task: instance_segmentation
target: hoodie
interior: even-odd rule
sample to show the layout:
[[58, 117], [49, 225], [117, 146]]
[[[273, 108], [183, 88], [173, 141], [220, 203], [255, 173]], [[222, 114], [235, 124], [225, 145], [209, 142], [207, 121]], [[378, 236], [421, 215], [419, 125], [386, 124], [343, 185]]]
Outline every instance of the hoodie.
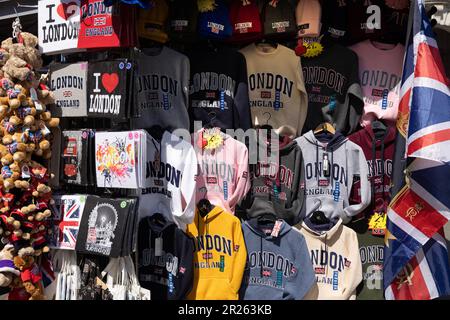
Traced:
[[[240, 292], [241, 299], [248, 300], [302, 300], [313, 285], [315, 280], [307, 246], [304, 237], [299, 233], [293, 230], [287, 223], [282, 220], [278, 220], [273, 224], [265, 226], [259, 223], [258, 218], [254, 218], [243, 223], [242, 227], [248, 254], [246, 268]], [[279, 229], [278, 233], [273, 231]]]
[[189, 51], [188, 55], [190, 59], [190, 87], [189, 96], [190, 100], [189, 109], [189, 115], [191, 123], [191, 132], [195, 129], [194, 124], [195, 121], [202, 121], [202, 126], [211, 122], [213, 126], [219, 127], [222, 129], [235, 129], [242, 128], [244, 131], [252, 127], [247, 84], [247, 70], [246, 61], [244, 57], [240, 52], [222, 45], [200, 45]]
[[327, 122], [331, 122], [336, 129], [344, 134], [349, 134], [357, 129], [363, 110], [364, 104], [362, 96], [362, 90], [359, 83], [358, 66], [358, 57], [354, 52], [338, 44], [333, 44], [331, 40], [322, 39], [322, 43], [325, 47], [324, 52], [316, 57], [302, 59], [303, 73], [305, 81], [305, 85], [308, 95], [308, 112], [303, 130], [304, 133], [310, 130], [314, 130], [320, 123]]
[[258, 162], [250, 166], [250, 174], [252, 187], [246, 198], [241, 204], [241, 209], [245, 210], [246, 216], [252, 218], [261, 214], [270, 213], [274, 214], [279, 218], [285, 220], [290, 226], [299, 222], [301, 210], [304, 204], [304, 192], [300, 187], [300, 183], [303, 178], [303, 163], [302, 152], [296, 141], [292, 140], [287, 137], [283, 137], [279, 144], [278, 154], [277, 158], [267, 157], [261, 156], [261, 144], [258, 148], [259, 151]]
[[[305, 175], [304, 190], [306, 199], [305, 216], [308, 217], [315, 211], [319, 210], [323, 211], [328, 218], [334, 218], [341, 217], [345, 224], [350, 221], [352, 217], [363, 211], [370, 203], [370, 184], [368, 180], [368, 168], [365, 156], [361, 148], [338, 132], [330, 138], [326, 136], [319, 136], [320, 142], [311, 130], [296, 140], [301, 148], [304, 160]], [[349, 205], [349, 197], [354, 179], [359, 179], [361, 183], [361, 198], [359, 203]]]
[[191, 237], [194, 244], [194, 282], [192, 291], [188, 295], [188, 300], [237, 300], [239, 290], [244, 272], [247, 253], [241, 226], [239, 219], [228, 212], [217, 206], [215, 206], [206, 216], [202, 217], [197, 210], [193, 224], [188, 225], [187, 230], [187, 234]]
[[357, 236], [355, 232], [349, 228], [343, 225], [341, 219], [331, 220], [331, 224], [319, 225], [315, 224], [307, 217], [301, 224], [295, 226], [305, 238], [310, 255], [316, 277], [316, 284], [308, 293], [305, 299], [310, 300], [354, 300], [356, 297], [356, 289], [362, 280], [362, 269]]
[[151, 291], [151, 296], [152, 300], [183, 300], [192, 287], [193, 277], [193, 244], [189, 237], [173, 223], [164, 218], [161, 214], [155, 214], [142, 220], [139, 222], [137, 259], [138, 261], [138, 278], [141, 286]]
[[[395, 150], [395, 146], [396, 128], [393, 126], [389, 127], [385, 132], [378, 136], [374, 132], [372, 125], [370, 124], [361, 130], [349, 136], [349, 140], [355, 143], [361, 147], [367, 160], [372, 198], [371, 203], [364, 212], [365, 216], [369, 217], [374, 211], [379, 212], [387, 212], [387, 208], [391, 200], [390, 192], [391, 188], [391, 181], [393, 166], [393, 158]], [[359, 203], [361, 198], [361, 181], [354, 181], [350, 199], [350, 203]]]
[[196, 177], [196, 203], [205, 197], [213, 204], [222, 207], [227, 211], [234, 214], [236, 204], [242, 200], [250, 189], [250, 180], [248, 176], [248, 150], [244, 143], [238, 141], [230, 136], [219, 131], [223, 139], [223, 144], [212, 150], [208, 150], [198, 147], [199, 140], [203, 138], [204, 128], [193, 135], [198, 164], [198, 174]]

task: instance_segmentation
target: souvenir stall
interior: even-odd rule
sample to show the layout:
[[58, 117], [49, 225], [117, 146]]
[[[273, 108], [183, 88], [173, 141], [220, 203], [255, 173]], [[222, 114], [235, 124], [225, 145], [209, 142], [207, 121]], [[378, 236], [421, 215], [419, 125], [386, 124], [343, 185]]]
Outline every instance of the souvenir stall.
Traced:
[[[392, 198], [394, 160], [399, 132], [397, 128], [410, 9], [409, 0], [41, 0], [19, 1], [21, 10], [4, 11], [8, 33], [1, 29], [0, 66], [1, 173], [0, 180], [0, 293], [5, 300], [315, 300], [384, 299], [383, 274], [387, 211]], [[449, 9], [434, 7], [435, 14]]]

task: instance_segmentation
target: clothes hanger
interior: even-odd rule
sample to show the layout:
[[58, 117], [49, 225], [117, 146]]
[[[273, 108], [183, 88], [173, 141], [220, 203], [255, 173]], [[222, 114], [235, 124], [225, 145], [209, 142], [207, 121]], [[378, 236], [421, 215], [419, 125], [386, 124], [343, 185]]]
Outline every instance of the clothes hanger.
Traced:
[[379, 120], [376, 120], [372, 122], [371, 126], [373, 131], [375, 135], [380, 134], [381, 136], [386, 132], [387, 128], [387, 127], [383, 122]]
[[148, 129], [148, 131], [153, 138], [157, 140], [161, 140], [163, 135], [165, 131], [166, 130], [159, 125], [154, 125]]
[[208, 113], [209, 118], [210, 117], [208, 122], [205, 124], [204, 128], [207, 129], [211, 129], [215, 127], [213, 122], [216, 118], [216, 113], [213, 111], [212, 111]]
[[269, 45], [275, 49], [278, 47], [278, 43], [274, 40], [266, 38], [267, 37], [262, 37], [262, 38], [254, 42], [256, 46], [268, 44]]
[[208, 213], [212, 211], [214, 207], [211, 203], [206, 197], [207, 190], [205, 186], [204, 191], [205, 191], [203, 197], [197, 204], [197, 208], [199, 212], [199, 214], [203, 217], [205, 217]]
[[265, 213], [263, 214], [258, 216], [257, 218], [258, 224], [271, 224], [276, 222], [277, 221], [277, 217], [272, 213]]
[[151, 222], [152, 223], [156, 224], [160, 226], [164, 226], [167, 220], [166, 219], [164, 215], [160, 213], [156, 213], [152, 215], [149, 218]]
[[323, 211], [318, 210], [314, 212], [313, 211], [312, 217], [311, 215], [310, 221], [314, 224], [320, 225], [329, 223], [330, 221], [325, 215]]
[[323, 122], [325, 123], [321, 123], [319, 126], [318, 125], [314, 131], [314, 135], [324, 132], [325, 133], [329, 133], [334, 135], [336, 132], [335, 128], [328, 122]]
[[266, 124], [265, 124], [261, 126], [260, 125], [260, 129], [271, 130], [274, 128], [270, 125], [269, 126], [269, 122], [271, 118], [271, 114], [268, 112], [264, 112], [263, 115], [266, 115], [267, 113], [268, 117], [266, 121]]

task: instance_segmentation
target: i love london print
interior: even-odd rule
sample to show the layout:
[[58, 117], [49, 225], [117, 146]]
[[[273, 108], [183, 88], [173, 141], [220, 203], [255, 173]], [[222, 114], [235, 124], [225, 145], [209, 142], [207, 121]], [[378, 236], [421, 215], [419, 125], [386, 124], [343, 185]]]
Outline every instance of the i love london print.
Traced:
[[85, 50], [78, 47], [78, 40], [80, 28], [80, 0], [39, 0], [38, 3], [38, 31], [39, 47], [41, 52], [47, 54], [56, 54], [62, 52], [66, 53]]
[[128, 72], [131, 68], [131, 63], [126, 60], [116, 60], [112, 61], [107, 61], [92, 63], [89, 64], [88, 73], [88, 117], [108, 118], [120, 120], [126, 117], [127, 78]]

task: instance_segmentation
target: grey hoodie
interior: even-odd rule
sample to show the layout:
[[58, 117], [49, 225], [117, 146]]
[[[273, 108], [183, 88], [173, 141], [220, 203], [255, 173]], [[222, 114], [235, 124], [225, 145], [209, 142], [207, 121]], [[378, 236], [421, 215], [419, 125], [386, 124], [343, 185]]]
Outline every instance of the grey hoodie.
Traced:
[[244, 300], [298, 300], [303, 299], [315, 282], [314, 273], [307, 246], [304, 237], [282, 220], [277, 221], [280, 225], [279, 231], [277, 236], [272, 236], [273, 232], [273, 226], [265, 225], [261, 225], [256, 217], [247, 221], [242, 224], [243, 232], [248, 255], [244, 277], [242, 282], [239, 297]]
[[[368, 178], [368, 168], [365, 156], [361, 148], [338, 132], [329, 140], [320, 138], [322, 142], [318, 140], [311, 130], [296, 140], [302, 151], [304, 161], [305, 177], [303, 188], [306, 197], [305, 216], [308, 217], [314, 212], [320, 209], [329, 218], [333, 218], [340, 217], [345, 224], [350, 221], [352, 217], [364, 210], [370, 204], [371, 198], [370, 184]], [[349, 196], [354, 179], [360, 179], [361, 183], [361, 202], [353, 205], [349, 205]], [[328, 163], [328, 172], [326, 169]]]
[[241, 204], [241, 208], [245, 210], [247, 217], [251, 218], [266, 213], [273, 213], [279, 218], [283, 219], [291, 225], [298, 223], [301, 218], [300, 215], [304, 201], [304, 192], [300, 187], [300, 183], [303, 178], [302, 152], [296, 141], [292, 140], [287, 137], [283, 137], [279, 145], [279, 155], [277, 163], [268, 162], [271, 158], [267, 157], [264, 161], [258, 161], [258, 163], [250, 166], [250, 173], [252, 186], [251, 190]]

